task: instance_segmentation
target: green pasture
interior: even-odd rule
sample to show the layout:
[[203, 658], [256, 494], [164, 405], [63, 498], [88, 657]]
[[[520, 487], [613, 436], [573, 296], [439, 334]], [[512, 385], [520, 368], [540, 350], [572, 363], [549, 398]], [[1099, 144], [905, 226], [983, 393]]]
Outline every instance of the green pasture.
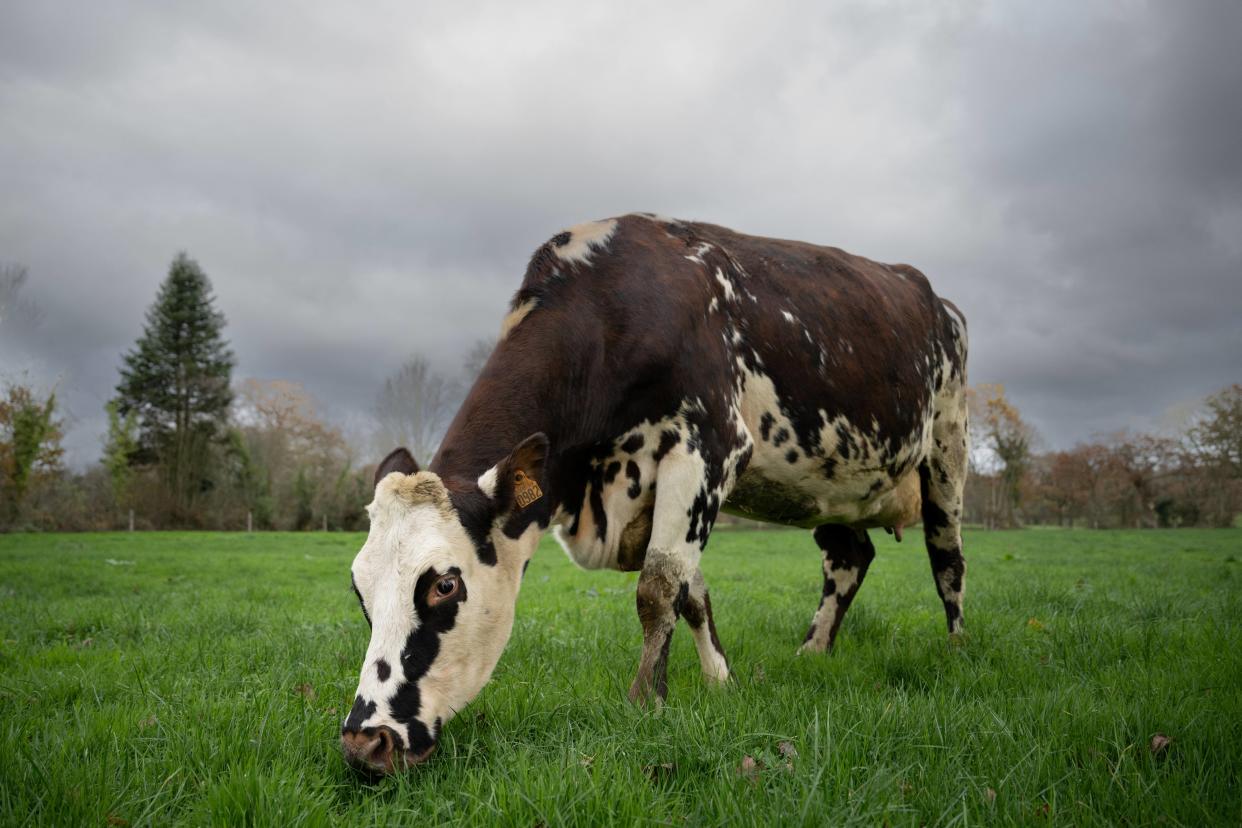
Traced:
[[875, 532], [879, 554], [830, 656], [794, 656], [821, 594], [819, 560], [809, 532], [721, 530], [708, 545], [703, 566], [735, 680], [724, 689], [703, 686], [690, 635], [680, 629], [671, 652], [667, 707], [643, 711], [624, 700], [642, 640], [634, 611], [634, 574], [578, 571], [548, 539], [526, 574], [512, 639], [489, 687], [448, 727], [432, 761], [406, 774], [371, 785], [347, 770], [336, 747], [340, 723], [352, 699], [369, 631], [350, 589], [348, 566], [362, 535], [180, 533], [0, 536], [0, 823], [7, 825], [350, 825], [404, 824], [941, 825], [985, 823], [1087, 825], [1242, 824], [1242, 530], [969, 532], [965, 639], [951, 647], [917, 531], [902, 544]]

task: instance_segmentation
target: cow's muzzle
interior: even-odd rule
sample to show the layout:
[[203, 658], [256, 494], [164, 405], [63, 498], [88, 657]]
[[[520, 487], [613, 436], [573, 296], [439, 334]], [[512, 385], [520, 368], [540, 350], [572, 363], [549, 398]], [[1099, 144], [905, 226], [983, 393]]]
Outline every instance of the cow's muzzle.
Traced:
[[342, 730], [341, 741], [345, 761], [355, 769], [371, 775], [385, 775], [425, 761], [435, 749], [433, 745], [418, 753], [402, 747], [400, 738], [393, 729], [385, 725], [367, 727], [360, 730]]

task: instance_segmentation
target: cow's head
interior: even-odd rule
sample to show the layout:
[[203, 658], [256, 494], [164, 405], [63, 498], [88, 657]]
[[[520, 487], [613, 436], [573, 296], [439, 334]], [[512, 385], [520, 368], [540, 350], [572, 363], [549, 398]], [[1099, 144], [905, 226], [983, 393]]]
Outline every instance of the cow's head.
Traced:
[[353, 585], [372, 631], [354, 704], [342, 728], [342, 746], [347, 760], [357, 768], [384, 773], [425, 760], [432, 752], [442, 727], [480, 691], [493, 671], [510, 634], [523, 569], [539, 540], [537, 521], [512, 538], [515, 514], [539, 497], [548, 440], [541, 433], [524, 440], [511, 454], [474, 482], [452, 481], [453, 494], [437, 474], [421, 470], [405, 448], [391, 453], [377, 468], [368, 538], [352, 564]]

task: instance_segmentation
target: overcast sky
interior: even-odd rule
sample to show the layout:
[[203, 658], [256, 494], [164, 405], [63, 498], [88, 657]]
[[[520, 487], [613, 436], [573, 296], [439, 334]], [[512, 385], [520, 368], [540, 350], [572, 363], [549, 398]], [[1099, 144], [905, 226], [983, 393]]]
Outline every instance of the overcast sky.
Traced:
[[0, 372], [55, 383], [72, 419], [66, 442], [74, 466], [95, 460], [118, 367], [176, 251], [187, 250], [211, 276], [238, 362], [235, 376], [302, 381], [334, 417], [361, 429], [380, 381], [414, 352], [453, 372], [474, 339], [493, 335], [532, 250], [561, 228], [586, 219], [644, 210], [838, 246], [883, 261], [913, 263], [964, 310], [971, 328], [971, 382], [1001, 382], [1050, 448], [1121, 427], [1155, 428], [1179, 407], [1242, 377], [1242, 2], [1161, 2], [581, 3], [68, 3], [34, 0], [0, 8], [0, 260], [29, 267], [27, 295], [43, 312], [0, 330]]

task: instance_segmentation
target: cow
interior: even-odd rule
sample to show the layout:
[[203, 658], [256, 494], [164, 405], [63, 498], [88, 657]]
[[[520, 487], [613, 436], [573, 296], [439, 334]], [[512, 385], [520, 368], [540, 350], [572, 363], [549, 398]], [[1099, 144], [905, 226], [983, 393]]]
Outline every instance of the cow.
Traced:
[[355, 699], [341, 731], [343, 754], [353, 766], [382, 774], [427, 760], [444, 726], [486, 685], [510, 634], [521, 579], [542, 535], [551, 527], [569, 557], [583, 567], [638, 572], [636, 604], [644, 642], [629, 697], [637, 703], [664, 703], [669, 643], [679, 618], [687, 622], [707, 681], [724, 683], [731, 675], [699, 562], [719, 511], [810, 530], [822, 555], [823, 592], [799, 652], [828, 652], [875, 554], [867, 529], [895, 530], [921, 519], [930, 562], [951, 637], [961, 631], [964, 572], [959, 525], [967, 462], [966, 325], [957, 307], [936, 295], [923, 274], [911, 266], [883, 264], [830, 247], [746, 235], [710, 224], [632, 214], [564, 229], [535, 251], [500, 329], [499, 339], [426, 470], [403, 448], [389, 454], [376, 469], [368, 537], [352, 564], [352, 585], [372, 630]]

